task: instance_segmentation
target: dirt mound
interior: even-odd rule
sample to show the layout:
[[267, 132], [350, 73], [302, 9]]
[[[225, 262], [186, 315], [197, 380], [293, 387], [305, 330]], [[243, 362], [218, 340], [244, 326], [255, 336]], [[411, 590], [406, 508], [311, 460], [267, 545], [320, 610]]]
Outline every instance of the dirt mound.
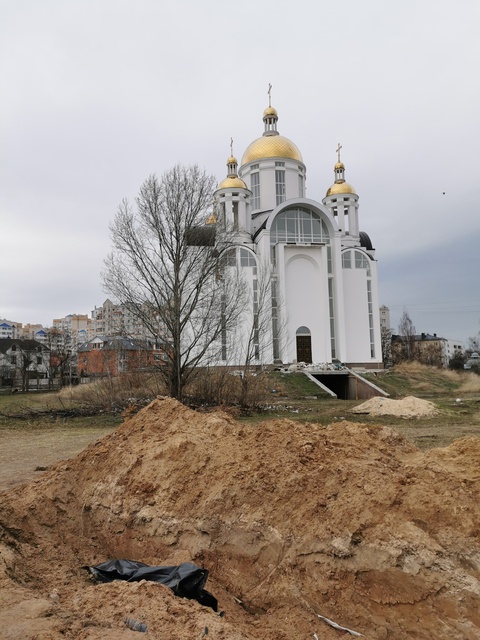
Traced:
[[[79, 640], [137, 638], [123, 621], [128, 617], [145, 623], [154, 638], [196, 639], [208, 632], [208, 638], [275, 640], [318, 638], [332, 640], [341, 634], [318, 617], [317, 613], [370, 638], [475, 640], [480, 635], [480, 510], [479, 493], [480, 439], [465, 438], [444, 449], [422, 453], [389, 428], [340, 422], [326, 427], [281, 420], [243, 426], [224, 414], [197, 414], [170, 399], [157, 399], [111, 434], [91, 446], [76, 458], [58, 465], [33, 482], [4, 494], [0, 511], [2, 539], [0, 562], [0, 629], [4, 640], [74, 638]], [[82, 567], [112, 558], [127, 558], [157, 565], [191, 561], [211, 571], [206, 587], [218, 598], [223, 617], [195, 602], [176, 598], [167, 588], [149, 582], [93, 585]]]
[[408, 396], [403, 399], [396, 400], [382, 397], [373, 397], [352, 410], [353, 413], [362, 414], [366, 414], [374, 416], [389, 415], [407, 418], [413, 418], [429, 416], [434, 416], [437, 412], [436, 406], [430, 401], [420, 399], [413, 396]]

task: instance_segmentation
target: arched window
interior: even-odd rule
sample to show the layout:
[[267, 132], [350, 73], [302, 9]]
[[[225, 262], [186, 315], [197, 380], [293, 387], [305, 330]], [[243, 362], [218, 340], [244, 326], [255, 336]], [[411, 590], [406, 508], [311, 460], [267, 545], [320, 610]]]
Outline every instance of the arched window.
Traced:
[[252, 267], [256, 267], [256, 258], [254, 254], [246, 249], [242, 248], [232, 248], [225, 253], [223, 257], [223, 266], [231, 266]]
[[370, 260], [365, 254], [360, 251], [356, 250], [347, 250], [342, 253], [342, 267], [345, 269], [349, 269], [353, 268], [358, 269], [365, 269], [367, 272], [367, 277], [371, 277], [371, 265]]
[[247, 266], [256, 267], [256, 261], [255, 257], [252, 252], [249, 251], [241, 247], [240, 252], [240, 265], [243, 266]]
[[315, 212], [303, 207], [296, 207], [287, 209], [278, 214], [272, 224], [271, 231], [271, 244], [275, 244], [279, 242], [292, 243], [305, 243], [328, 244], [330, 241], [330, 235], [325, 221]]
[[367, 270], [367, 276], [369, 277], [371, 276], [370, 269], [370, 260], [363, 253], [359, 251], [354, 251], [355, 257], [355, 268], [357, 269], [362, 268]]

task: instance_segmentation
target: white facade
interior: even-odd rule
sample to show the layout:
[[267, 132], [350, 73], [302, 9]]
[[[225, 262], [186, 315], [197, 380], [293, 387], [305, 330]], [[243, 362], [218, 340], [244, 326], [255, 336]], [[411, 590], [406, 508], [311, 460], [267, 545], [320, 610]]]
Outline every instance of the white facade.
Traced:
[[381, 329], [386, 330], [384, 331], [391, 330], [390, 311], [388, 307], [384, 305], [382, 305], [379, 310], [380, 314], [380, 321]]
[[9, 321], [5, 319], [0, 319], [0, 339], [7, 338], [16, 338], [18, 323], [14, 323]]
[[464, 351], [464, 347], [463, 343], [457, 340], [446, 339], [443, 345], [444, 351], [443, 355], [444, 357], [444, 365], [447, 369], [451, 359], [457, 356], [461, 356]]
[[[255, 342], [251, 363], [291, 363], [298, 362], [329, 363], [337, 361], [354, 366], [378, 367], [382, 361], [377, 274], [377, 264], [368, 234], [360, 232], [358, 196], [352, 186], [345, 182], [345, 168], [339, 157], [334, 169], [334, 182], [321, 203], [306, 198], [306, 169], [300, 152], [294, 143], [279, 134], [277, 128], [278, 114], [270, 105], [263, 115], [264, 129], [263, 135], [251, 143], [245, 152], [239, 170], [236, 158], [229, 157], [227, 176], [219, 185], [215, 194], [216, 222], [233, 228], [241, 251], [236, 255], [251, 293], [251, 309], [235, 336], [224, 336], [222, 359], [227, 364], [243, 364], [248, 340]], [[267, 299], [260, 295], [266, 277], [270, 277]]]

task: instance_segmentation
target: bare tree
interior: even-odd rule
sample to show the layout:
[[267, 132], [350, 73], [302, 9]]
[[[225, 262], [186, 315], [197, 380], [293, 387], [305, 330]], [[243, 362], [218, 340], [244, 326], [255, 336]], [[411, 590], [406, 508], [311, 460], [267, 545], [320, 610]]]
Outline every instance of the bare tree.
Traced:
[[472, 352], [480, 352], [480, 333], [477, 334], [477, 335], [469, 337], [467, 341], [467, 351]]
[[[240, 398], [240, 406], [247, 406], [254, 369], [258, 369], [267, 361], [271, 362], [274, 340], [280, 340], [284, 335], [285, 326], [280, 326], [280, 321], [277, 314], [272, 318], [272, 296], [278, 306], [278, 293], [271, 294], [277, 286], [273, 266], [267, 261], [257, 264], [249, 297], [247, 299], [247, 307], [243, 317], [241, 339], [236, 341], [236, 348], [232, 354], [235, 363], [240, 365], [242, 380]], [[274, 328], [272, 322], [276, 323]]]
[[382, 355], [382, 359], [385, 367], [391, 366], [392, 362], [392, 332], [391, 327], [381, 326], [381, 337]]
[[418, 353], [416, 338], [416, 331], [412, 321], [407, 311], [405, 310], [401, 318], [398, 328], [399, 335], [394, 350], [394, 357], [396, 362], [409, 361], [413, 361], [417, 359]]
[[29, 339], [16, 340], [12, 348], [13, 357], [15, 360], [16, 377], [18, 376], [21, 380], [21, 389], [25, 392], [29, 392], [29, 381], [35, 377], [38, 385], [39, 378], [43, 376], [47, 369], [48, 349], [42, 346], [39, 342]]
[[422, 344], [418, 358], [418, 359], [422, 364], [438, 367], [443, 367], [445, 363], [444, 358], [442, 344], [441, 340], [436, 339], [434, 340], [429, 340]]
[[65, 384], [71, 381], [72, 364], [74, 359], [71, 349], [66, 347], [64, 334], [58, 329], [53, 327], [46, 330], [46, 340], [45, 344], [48, 348], [50, 353], [48, 361], [46, 365], [50, 390], [54, 387], [56, 377], [58, 380], [58, 384], [61, 388]]
[[212, 200], [215, 179], [196, 167], [185, 167], [177, 165], [158, 180], [156, 176], [149, 177], [142, 185], [134, 208], [124, 199], [110, 228], [113, 250], [106, 260], [102, 276], [106, 291], [111, 293], [143, 323], [151, 336], [161, 343], [168, 358], [160, 370], [172, 396], [182, 400], [184, 386], [195, 373], [198, 366], [218, 357], [222, 332], [233, 327], [243, 310], [244, 288], [231, 269], [225, 270], [223, 256], [233, 245], [229, 230], [221, 219], [216, 225], [205, 226], [204, 221]]

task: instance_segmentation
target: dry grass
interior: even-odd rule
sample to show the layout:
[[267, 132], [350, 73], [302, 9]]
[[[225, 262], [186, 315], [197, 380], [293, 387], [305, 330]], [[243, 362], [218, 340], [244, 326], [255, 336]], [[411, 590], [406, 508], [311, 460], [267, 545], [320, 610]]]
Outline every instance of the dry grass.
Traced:
[[441, 372], [442, 370], [422, 364], [418, 362], [406, 362], [395, 366], [395, 370], [399, 373], [407, 376], [422, 375], [424, 374], [426, 370], [434, 370], [437, 372]]
[[414, 395], [426, 398], [433, 396], [449, 396], [453, 394], [470, 393], [478, 393], [480, 389], [480, 377], [470, 372], [446, 370], [414, 362], [412, 363], [403, 363], [392, 368], [377, 376], [375, 382], [393, 397], [402, 397], [406, 395]]
[[440, 378], [459, 387], [459, 390], [463, 390], [466, 392], [480, 392], [480, 376], [472, 372], [459, 370], [441, 369], [434, 367], [421, 364], [416, 362], [410, 363], [403, 363], [395, 367], [395, 371], [399, 374], [414, 380], [420, 380], [429, 377], [433, 377], [437, 383]]
[[113, 378], [107, 378], [82, 385], [66, 387], [59, 391], [58, 396], [59, 402], [68, 407], [83, 406], [109, 411], [121, 409], [129, 405], [136, 404], [142, 405], [159, 395], [165, 394], [165, 388], [158, 376], [141, 374], [129, 374]]
[[459, 389], [459, 393], [480, 393], [480, 376], [474, 373], [466, 372], [462, 375], [464, 376], [464, 380], [462, 384]]

